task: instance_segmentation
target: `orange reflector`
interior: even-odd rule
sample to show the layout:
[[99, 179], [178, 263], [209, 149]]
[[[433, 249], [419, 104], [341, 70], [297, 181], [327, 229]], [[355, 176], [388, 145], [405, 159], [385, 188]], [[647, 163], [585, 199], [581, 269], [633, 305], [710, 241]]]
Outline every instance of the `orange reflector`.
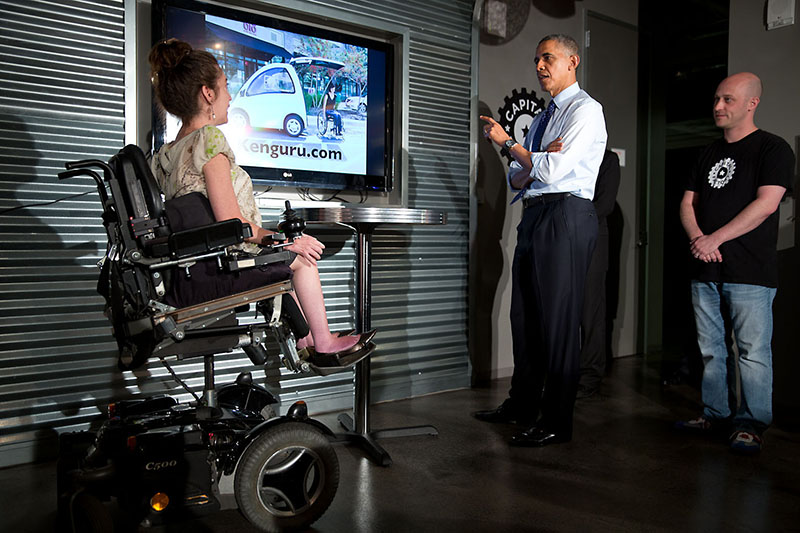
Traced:
[[137, 440], [135, 435], [134, 435], [127, 437], [127, 447], [130, 452], [134, 452], [136, 450]]
[[169, 504], [169, 498], [167, 494], [160, 492], [152, 496], [150, 500], [150, 505], [152, 509], [158, 512], [163, 511]]

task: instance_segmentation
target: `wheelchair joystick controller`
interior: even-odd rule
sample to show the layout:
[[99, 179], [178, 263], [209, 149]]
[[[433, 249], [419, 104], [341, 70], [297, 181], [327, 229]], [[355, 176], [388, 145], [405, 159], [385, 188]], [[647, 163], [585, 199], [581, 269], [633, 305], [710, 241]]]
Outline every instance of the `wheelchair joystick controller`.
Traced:
[[287, 243], [290, 243], [300, 236], [306, 227], [305, 220], [299, 217], [295, 211], [292, 208], [289, 200], [286, 200], [285, 205], [286, 208], [283, 215], [284, 216], [284, 220], [278, 224], [278, 230], [285, 235]]

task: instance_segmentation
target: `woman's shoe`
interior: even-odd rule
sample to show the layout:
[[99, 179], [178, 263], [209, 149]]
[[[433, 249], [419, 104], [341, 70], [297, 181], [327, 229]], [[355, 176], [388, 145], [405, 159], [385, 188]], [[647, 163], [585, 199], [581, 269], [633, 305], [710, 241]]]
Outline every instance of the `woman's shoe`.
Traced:
[[375, 329], [360, 335], [359, 339], [354, 346], [342, 351], [331, 353], [312, 352], [306, 360], [311, 365], [315, 372], [325, 375], [339, 371], [351, 366], [359, 362], [367, 357], [375, 350], [376, 346], [371, 341], [377, 331]]
[[365, 344], [371, 342], [377, 332], [376, 328], [361, 334], [359, 341]]
[[[315, 356], [321, 360], [330, 360], [334, 361], [361, 351], [368, 345], [376, 333], [376, 329], [360, 334], [358, 341], [350, 348], [337, 352], [325, 353], [316, 351]], [[326, 366], [336, 366], [333, 364], [327, 364]]]
[[[366, 343], [372, 340], [378, 330], [373, 329], [361, 335], [358, 342], [362, 342]], [[351, 329], [346, 331], [336, 332], [336, 335], [340, 338], [353, 335], [356, 333], [355, 329]]]

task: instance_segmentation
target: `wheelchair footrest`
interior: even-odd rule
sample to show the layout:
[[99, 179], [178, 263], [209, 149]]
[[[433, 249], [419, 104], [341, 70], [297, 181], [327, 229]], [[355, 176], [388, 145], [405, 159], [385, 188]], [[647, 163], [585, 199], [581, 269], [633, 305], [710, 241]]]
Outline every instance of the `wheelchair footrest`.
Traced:
[[369, 341], [364, 347], [357, 351], [346, 355], [338, 356], [331, 354], [321, 354], [311, 351], [309, 356], [304, 361], [312, 372], [318, 375], [325, 376], [345, 370], [360, 362], [371, 355], [377, 346], [373, 343]]

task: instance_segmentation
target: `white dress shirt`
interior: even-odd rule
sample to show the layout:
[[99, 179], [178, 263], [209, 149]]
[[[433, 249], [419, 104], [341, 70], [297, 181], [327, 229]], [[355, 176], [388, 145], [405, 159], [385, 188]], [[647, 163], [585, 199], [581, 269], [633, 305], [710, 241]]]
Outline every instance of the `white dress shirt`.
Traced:
[[[564, 148], [559, 152], [536, 152], [540, 148], [531, 146], [536, 130], [545, 113], [540, 111], [534, 119], [522, 145], [531, 152], [532, 169], [529, 174], [533, 181], [515, 197], [512, 203], [520, 197], [531, 197], [543, 194], [566, 193], [589, 200], [593, 199], [596, 180], [606, 145], [607, 135], [602, 106], [579, 87], [576, 81], [553, 98], [556, 107], [542, 137], [541, 150], [545, 149], [549, 143], [560, 137]], [[509, 186], [514, 177], [527, 171], [516, 161], [512, 161], [508, 174]]]

